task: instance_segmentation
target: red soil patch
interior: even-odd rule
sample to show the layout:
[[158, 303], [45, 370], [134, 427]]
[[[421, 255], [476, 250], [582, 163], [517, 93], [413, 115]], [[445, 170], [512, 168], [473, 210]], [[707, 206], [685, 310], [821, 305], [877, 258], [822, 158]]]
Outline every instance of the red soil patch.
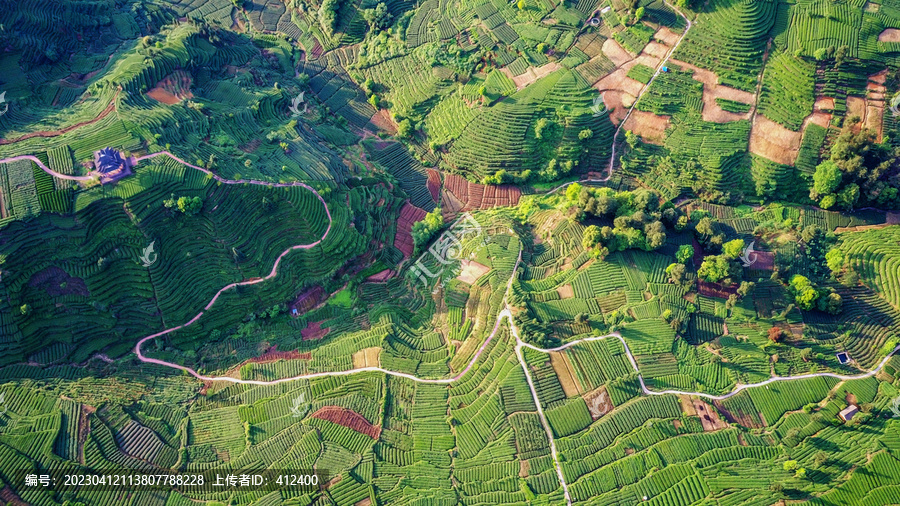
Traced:
[[147, 95], [160, 102], [169, 105], [173, 105], [178, 103], [183, 100], [193, 98], [193, 96], [190, 90], [192, 82], [191, 76], [188, 72], [181, 70], [177, 70], [164, 78], [148, 91]]
[[631, 131], [642, 138], [646, 142], [653, 144], [661, 145], [664, 143], [666, 130], [669, 125], [670, 116], [658, 116], [650, 112], [644, 111], [634, 110], [626, 122], [624, 128]]
[[831, 97], [821, 96], [816, 99], [814, 106], [814, 111], [833, 111], [835, 107], [835, 100]]
[[250, 363], [268, 363], [280, 360], [308, 360], [312, 357], [310, 353], [301, 353], [297, 350], [285, 351], [277, 351], [277, 345], [271, 347], [264, 353], [258, 357], [254, 357], [247, 360]]
[[[774, 252], [758, 251], [755, 254], [756, 261], [750, 266], [751, 269], [773, 271], [774, 269], [774, 258], [775, 260]], [[751, 261], [754, 257], [754, 255], [750, 255]]]
[[432, 197], [435, 202], [440, 202], [440, 193], [441, 181], [440, 174], [438, 171], [431, 169], [427, 169], [428, 178], [427, 179], [426, 185]]
[[11, 506], [24, 506], [28, 504], [21, 499], [9, 486], [4, 486], [0, 491], [0, 502], [6, 505]]
[[59, 130], [34, 132], [27, 134], [15, 139], [0, 139], [0, 145], [10, 144], [37, 137], [45, 138], [58, 136], [81, 127], [92, 124], [104, 118], [115, 109], [116, 100], [120, 90], [118, 90], [109, 105], [94, 119], [74, 124]]
[[379, 130], [382, 130], [392, 135], [397, 134], [397, 125], [391, 117], [389, 111], [385, 109], [381, 109], [374, 114], [370, 120], [370, 123]]
[[263, 143], [261, 139], [253, 139], [243, 145], [237, 147], [247, 153], [251, 153], [260, 147]]
[[462, 206], [460, 210], [465, 211], [479, 209], [488, 209], [499, 206], [513, 206], [517, 204], [521, 195], [521, 190], [515, 186], [507, 185], [486, 185], [470, 182], [460, 176], [453, 174], [445, 175], [444, 187], [447, 192], [451, 193]]
[[323, 338], [329, 332], [329, 328], [322, 328], [321, 325], [324, 322], [321, 321], [317, 322], [308, 322], [307, 327], [301, 330], [301, 334], [302, 340], [317, 340]]
[[374, 439], [379, 439], [381, 432], [381, 428], [371, 424], [361, 415], [351, 410], [337, 406], [324, 406], [310, 416], [311, 417], [329, 421], [366, 435]]
[[90, 294], [83, 279], [76, 277], [71, 277], [67, 272], [60, 268], [55, 266], [51, 266], [44, 269], [33, 275], [28, 283], [28, 287], [36, 287], [43, 290], [51, 297], [58, 297], [66, 295], [77, 295], [88, 297]]
[[704, 296], [726, 299], [732, 294], [735, 293], [738, 287], [737, 285], [724, 286], [718, 283], [714, 283], [703, 281], [698, 281], [698, 292]]
[[[301, 293], [294, 302], [290, 304], [288, 308], [290, 313], [295, 316], [299, 316], [312, 309], [324, 301], [326, 297], [325, 291], [322, 287], [317, 285]], [[295, 309], [297, 310], [297, 315], [292, 311]]]
[[411, 230], [413, 223], [423, 220], [427, 212], [407, 202], [401, 209], [394, 241], [394, 246], [403, 252], [405, 258], [409, 258], [414, 253], [414, 243], [411, 234]]
[[382, 282], [386, 281], [392, 277], [393, 277], [393, 271], [389, 269], [384, 270], [379, 272], [366, 278], [367, 281], [376, 282]]

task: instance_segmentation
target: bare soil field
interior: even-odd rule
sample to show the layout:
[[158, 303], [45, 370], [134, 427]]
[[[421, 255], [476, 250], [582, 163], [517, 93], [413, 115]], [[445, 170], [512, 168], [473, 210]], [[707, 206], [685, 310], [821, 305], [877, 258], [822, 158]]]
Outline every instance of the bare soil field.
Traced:
[[[710, 71], [682, 61], [671, 59], [672, 63], [684, 68], [688, 68], [694, 71], [693, 79], [703, 83], [703, 102], [702, 119], [706, 121], [722, 123], [750, 118], [753, 111], [752, 107], [755, 103], [755, 94], [718, 84], [718, 78], [716, 74]], [[715, 100], [718, 98], [740, 102], [751, 106], [751, 110], [746, 113], [735, 113], [723, 110]]]
[[760, 114], [756, 114], [751, 130], [750, 143], [750, 152], [775, 162], [787, 165], [793, 165], [798, 153], [801, 140], [801, 132], [794, 132], [766, 118]]
[[590, 413], [593, 420], [596, 420], [612, 410], [614, 406], [609, 396], [605, 386], [602, 386], [597, 389], [583, 396], [583, 398], [587, 405]]
[[657, 31], [653, 38], [665, 44], [670, 47], [672, 47], [677, 44], [679, 39], [680, 39], [681, 35], [673, 31], [667, 27], [663, 27]]
[[435, 170], [431, 169], [427, 169], [427, 173], [428, 175], [426, 184], [429, 191], [432, 197], [435, 202], [439, 202], [440, 200], [441, 177], [439, 172]]
[[370, 347], [358, 351], [352, 354], [352, 360], [354, 368], [373, 367], [379, 367], [380, 363], [379, 358], [382, 348], [378, 347]]
[[604, 42], [602, 49], [603, 53], [614, 63], [616, 67], [621, 67], [626, 63], [635, 58], [630, 54], [617, 42], [614, 39], [610, 38]]
[[323, 338], [328, 333], [330, 329], [328, 327], [324, 328], [320, 327], [323, 321], [317, 322], [309, 322], [305, 328], [301, 330], [301, 336], [303, 340], [315, 340]]
[[698, 399], [692, 399], [692, 403], [704, 429], [704, 431], [714, 431], [727, 428], [728, 424], [720, 418], [718, 412], [704, 402]]
[[477, 209], [488, 209], [499, 206], [512, 206], [517, 205], [522, 191], [517, 187], [510, 185], [486, 185], [470, 182], [460, 176], [453, 174], [446, 174], [444, 184], [445, 194], [450, 193], [463, 205], [460, 210], [465, 211]]
[[457, 277], [457, 279], [470, 285], [474, 284], [479, 278], [490, 270], [490, 268], [477, 262], [465, 259], [461, 261], [462, 267], [461, 273]]
[[159, 102], [169, 105], [177, 104], [183, 100], [193, 98], [190, 88], [191, 88], [192, 81], [190, 73], [182, 70], [177, 70], [165, 77], [146, 93], [148, 96]]
[[329, 421], [366, 435], [374, 439], [380, 438], [381, 428], [370, 423], [361, 415], [349, 409], [338, 406], [324, 406], [310, 416], [316, 418]]
[[561, 299], [568, 299], [574, 297], [574, 290], [572, 284], [561, 286], [557, 288], [557, 292]]
[[551, 364], [558, 377], [564, 392], [567, 397], [571, 397], [580, 394], [583, 390], [578, 383], [571, 366], [565, 354], [560, 352], [549, 352]]
[[624, 128], [633, 132], [642, 138], [646, 142], [658, 145], [662, 145], [666, 137], [665, 132], [669, 125], [670, 116], [659, 116], [647, 111], [634, 110], [626, 121]]
[[514, 77], [507, 68], [501, 69], [507, 76], [511, 78], [516, 85], [518, 91], [519, 90], [523, 89], [530, 84], [547, 75], [561, 68], [559, 64], [555, 62], [551, 62], [539, 67], [529, 67], [524, 73]]
[[835, 104], [835, 100], [831, 97], [821, 96], [816, 98], [814, 105], [814, 111], [830, 111], [834, 110]]
[[877, 40], [880, 42], [900, 42], [900, 30], [893, 28], [888, 28], [881, 32], [878, 36]]
[[412, 224], [425, 218], [427, 212], [407, 202], [401, 209], [394, 242], [394, 246], [403, 252], [404, 256], [408, 258], [414, 253], [414, 243], [411, 234]]

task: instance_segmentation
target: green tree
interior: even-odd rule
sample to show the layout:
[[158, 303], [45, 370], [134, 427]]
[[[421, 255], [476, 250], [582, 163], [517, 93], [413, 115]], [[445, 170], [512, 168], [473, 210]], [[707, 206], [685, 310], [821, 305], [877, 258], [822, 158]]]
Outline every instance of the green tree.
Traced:
[[631, 131], [626, 129], [625, 134], [625, 139], [630, 149], [634, 150], [640, 140], [638, 136]]
[[723, 253], [727, 258], [731, 259], [735, 259], [741, 256], [742, 253], [745, 246], [744, 239], [736, 239], [731, 241], [727, 242], [723, 245]]
[[518, 9], [520, 10], [524, 10], [526, 6], [526, 4], [525, 0], [518, 0], [517, 5]]
[[569, 185], [566, 189], [566, 197], [567, 201], [571, 204], [575, 204], [579, 202], [579, 196], [581, 193], [583, 186], [577, 182]]
[[723, 280], [727, 280], [738, 275], [740, 268], [735, 262], [723, 255], [718, 255], [714, 256], [706, 256], [698, 270], [698, 277], [709, 282], [718, 282]]
[[432, 212], [427, 213], [423, 220], [414, 223], [412, 227], [411, 234], [413, 238], [416, 249], [418, 250], [424, 245], [428, 243], [433, 237], [443, 226], [443, 219], [440, 207], [436, 207]]
[[835, 277], [842, 272], [844, 264], [844, 256], [840, 248], [835, 247], [828, 251], [825, 257], [827, 266]]
[[636, 23], [640, 22], [643, 17], [645, 12], [645, 8], [642, 6], [643, 7], [638, 7], [635, 11], [634, 18], [634, 22]]
[[328, 36], [333, 35], [337, 22], [337, 12], [340, 7], [340, 0], [323, 0], [318, 12], [319, 23]]
[[793, 275], [790, 281], [790, 288], [795, 297], [795, 302], [800, 309], [808, 311], [814, 308], [817, 300], [821, 296], [819, 292], [807, 277], [800, 275]]
[[189, 216], [197, 214], [201, 210], [203, 203], [202, 199], [198, 196], [192, 198], [183, 196], [177, 199], [177, 208], [182, 213]]
[[795, 460], [788, 460], [783, 463], [783, 469], [786, 471], [792, 471], [796, 470], [799, 466], [798, 462]]
[[818, 165], [813, 176], [814, 183], [810, 193], [810, 199], [817, 200], [823, 196], [833, 193], [838, 187], [842, 180], [842, 174], [840, 168], [832, 160], [826, 160]]
[[409, 138], [414, 130], [412, 122], [408, 118], [401, 120], [398, 124], [398, 130], [397, 135], [402, 138]]
[[860, 187], [855, 183], [851, 183], [842, 189], [837, 195], [837, 200], [845, 210], [852, 210], [859, 199], [860, 195]]
[[580, 140], [587, 140], [593, 137], [593, 131], [590, 129], [584, 129], [579, 132], [578, 136]]
[[684, 264], [680, 263], [673, 263], [668, 266], [665, 271], [667, 275], [670, 282], [680, 285], [684, 283], [685, 279], [685, 275], [686, 269]]
[[601, 236], [601, 231], [599, 227], [595, 225], [590, 225], [584, 229], [582, 241], [582, 246], [586, 249], [591, 249], [599, 243]]
[[28, 304], [24, 304], [20, 306], [19, 310], [21, 315], [25, 316], [27, 315], [31, 312], [31, 308]]
[[367, 23], [368, 23], [372, 30], [384, 30], [390, 27], [393, 19], [393, 17], [384, 2], [379, 2], [374, 9], [367, 9], [363, 10], [363, 16]]
[[694, 254], [694, 249], [692, 245], [685, 244], [685, 245], [680, 245], [675, 255], [676, 259], [679, 263], [686, 264], [693, 258]]

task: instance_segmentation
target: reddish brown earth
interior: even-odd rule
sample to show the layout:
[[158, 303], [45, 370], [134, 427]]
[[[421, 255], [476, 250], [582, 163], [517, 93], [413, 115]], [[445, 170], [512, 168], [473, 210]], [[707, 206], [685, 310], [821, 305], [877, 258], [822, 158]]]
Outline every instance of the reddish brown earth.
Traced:
[[510, 185], [486, 185], [470, 182], [460, 176], [453, 174], [446, 174], [444, 184], [445, 191], [452, 193], [456, 200], [462, 204], [462, 208], [457, 210], [465, 211], [477, 209], [488, 209], [499, 206], [513, 206], [517, 204], [521, 195], [520, 189]]
[[305, 291], [299, 295], [295, 301], [288, 306], [289, 313], [293, 315], [293, 309], [297, 309], [297, 316], [301, 315], [315, 307], [324, 301], [327, 295], [322, 287], [317, 285]]
[[324, 406], [310, 416], [311, 417], [329, 421], [366, 435], [374, 439], [378, 439], [381, 433], [381, 428], [371, 424], [361, 415], [351, 410], [337, 406]]
[[297, 350], [285, 351], [277, 351], [277, 344], [266, 351], [266, 352], [258, 357], [249, 358], [247, 362], [252, 363], [268, 363], [280, 360], [308, 360], [312, 357], [310, 353], [301, 353]]
[[441, 181], [440, 174], [438, 171], [431, 169], [427, 169], [428, 177], [426, 185], [432, 197], [435, 202], [440, 202], [440, 193]]
[[411, 235], [411, 231], [413, 223], [423, 220], [427, 212], [407, 202], [401, 209], [394, 242], [394, 246], [403, 252], [405, 258], [409, 258], [414, 253], [414, 243]]
[[718, 283], [712, 283], [698, 280], [698, 292], [704, 296], [727, 299], [731, 294], [736, 293], [738, 285], [724, 286]]
[[301, 334], [302, 340], [315, 340], [323, 338], [329, 332], [329, 328], [321, 328], [322, 321], [317, 322], [308, 322], [307, 327], [301, 330]]
[[379, 130], [382, 130], [392, 135], [397, 134], [397, 125], [391, 117], [389, 111], [385, 109], [381, 109], [370, 119], [370, 123]]
[[164, 78], [148, 91], [147, 95], [160, 102], [169, 105], [173, 105], [178, 103], [183, 100], [193, 98], [193, 96], [190, 90], [192, 82], [191, 76], [188, 72], [181, 70], [177, 70]]
[[28, 283], [28, 287], [36, 287], [42, 289], [51, 297], [57, 297], [67, 295], [78, 295], [88, 297], [90, 294], [83, 279], [76, 277], [71, 277], [67, 272], [60, 268], [55, 266], [50, 266], [40, 271], [32, 276]]
[[386, 281], [392, 277], [393, 277], [393, 271], [389, 269], [384, 269], [386, 270], [381, 271], [366, 278], [367, 281], [376, 282], [382, 282]]

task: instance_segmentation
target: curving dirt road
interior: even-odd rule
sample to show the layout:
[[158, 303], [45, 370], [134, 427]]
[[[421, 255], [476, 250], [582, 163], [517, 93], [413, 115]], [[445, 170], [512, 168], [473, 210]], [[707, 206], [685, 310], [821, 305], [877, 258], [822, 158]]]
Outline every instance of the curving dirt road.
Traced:
[[610, 159], [607, 176], [597, 179], [587, 179], [568, 182], [558, 186], [546, 192], [545, 195], [549, 195], [567, 187], [574, 183], [582, 183], [603, 182], [608, 181], [611, 177], [613, 172], [616, 159], [616, 141], [620, 131], [630, 116], [643, 95], [649, 88], [652, 83], [661, 72], [667, 62], [686, 36], [692, 26], [692, 22], [679, 10], [675, 6], [664, 0], [664, 3], [674, 10], [676, 13], [684, 19], [686, 23], [686, 27], [682, 35], [677, 42], [667, 53], [664, 59], [661, 60], [650, 80], [644, 85], [626, 114], [615, 130], [612, 141]]

